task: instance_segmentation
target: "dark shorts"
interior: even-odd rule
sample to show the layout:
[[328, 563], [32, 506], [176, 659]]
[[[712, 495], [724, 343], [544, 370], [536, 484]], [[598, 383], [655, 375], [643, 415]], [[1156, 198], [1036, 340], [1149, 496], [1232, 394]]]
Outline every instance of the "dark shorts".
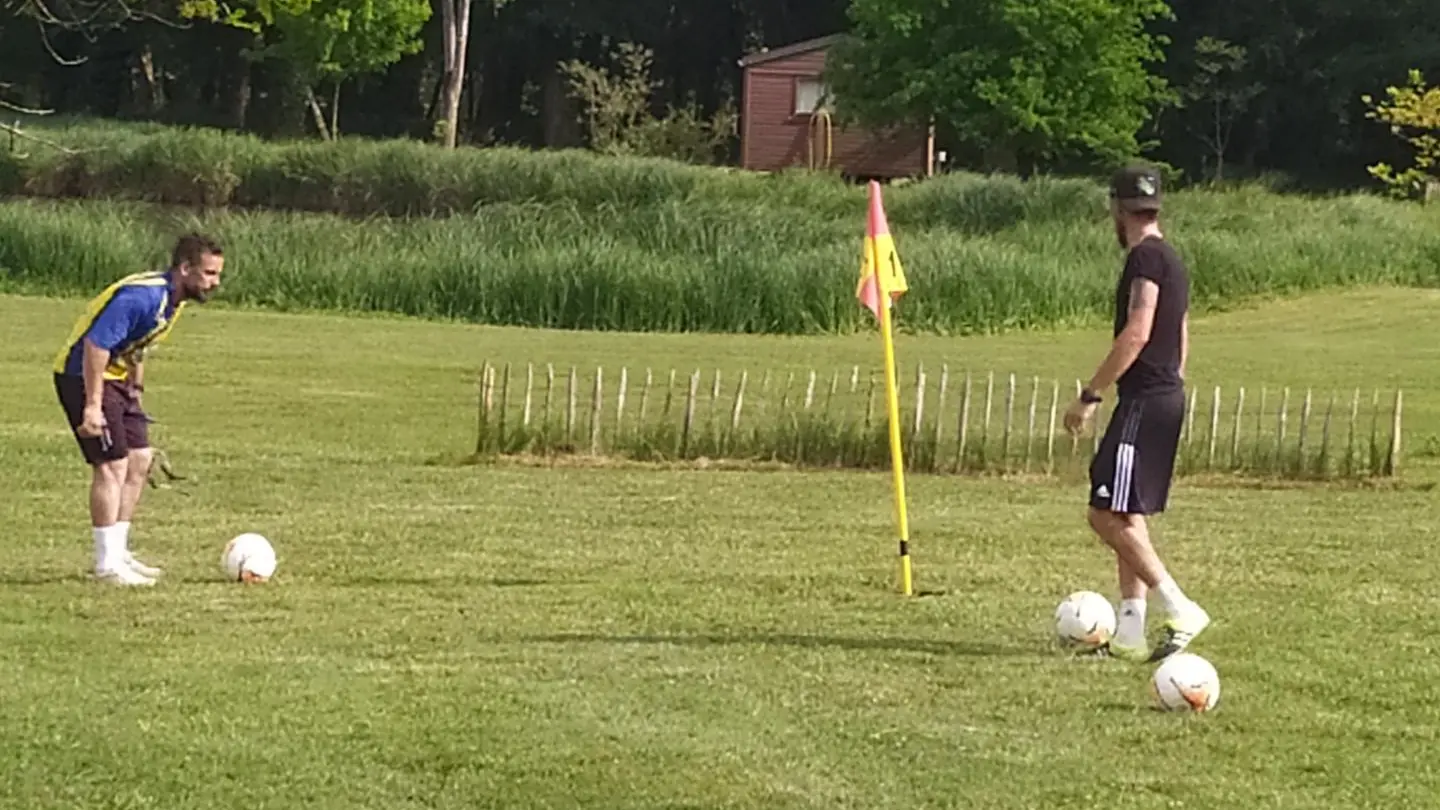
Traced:
[[131, 450], [148, 448], [148, 418], [131, 395], [125, 382], [106, 380], [102, 396], [102, 408], [106, 424], [105, 433], [100, 437], [81, 437], [74, 431], [82, 424], [85, 401], [84, 381], [80, 376], [54, 374], [56, 392], [85, 460], [92, 465], [125, 458]]
[[1117, 513], [1147, 515], [1163, 512], [1167, 505], [1186, 407], [1185, 392], [1181, 390], [1173, 393], [1119, 401], [1090, 467], [1090, 506]]

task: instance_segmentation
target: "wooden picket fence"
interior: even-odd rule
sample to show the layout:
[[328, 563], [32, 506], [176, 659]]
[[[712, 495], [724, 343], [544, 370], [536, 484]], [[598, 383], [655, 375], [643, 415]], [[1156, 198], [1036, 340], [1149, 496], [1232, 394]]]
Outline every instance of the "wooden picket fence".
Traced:
[[[549, 456], [583, 454], [651, 461], [710, 459], [782, 462], [804, 467], [881, 468], [890, 464], [882, 372], [855, 367], [823, 374], [815, 370], [727, 374], [720, 370], [688, 372], [597, 368], [590, 370], [485, 364], [480, 375], [475, 456], [527, 454]], [[1395, 476], [1401, 467], [1403, 392], [1303, 392], [1303, 399], [1289, 387], [1226, 388], [1192, 384], [1176, 469], [1179, 475], [1218, 473], [1314, 480]], [[906, 468], [916, 473], [1083, 474], [1095, 452], [1114, 403], [1106, 403], [1083, 435], [1072, 437], [1062, 429], [1062, 412], [1081, 384], [994, 372], [953, 374], [946, 365], [933, 374], [921, 364], [899, 381]]]

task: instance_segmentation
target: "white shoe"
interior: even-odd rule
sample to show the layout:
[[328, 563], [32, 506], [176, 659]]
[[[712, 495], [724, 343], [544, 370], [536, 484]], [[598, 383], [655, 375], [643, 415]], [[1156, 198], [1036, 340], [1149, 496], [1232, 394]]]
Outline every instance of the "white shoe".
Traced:
[[100, 571], [96, 571], [95, 576], [97, 581], [107, 584], [122, 586], [135, 586], [146, 587], [156, 585], [155, 580], [141, 574], [127, 566], [123, 565], [118, 567]]
[[164, 574], [162, 569], [146, 565], [135, 558], [133, 555], [127, 554], [123, 561], [125, 566], [144, 577], [153, 579], [158, 578]]

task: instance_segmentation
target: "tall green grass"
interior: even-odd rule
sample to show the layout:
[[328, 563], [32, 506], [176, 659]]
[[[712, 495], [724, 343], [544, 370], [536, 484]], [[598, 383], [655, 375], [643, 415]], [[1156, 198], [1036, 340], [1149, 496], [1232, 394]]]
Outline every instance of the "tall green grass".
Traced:
[[[866, 212], [865, 190], [829, 176], [791, 173], [770, 176], [651, 160], [606, 158], [578, 151], [444, 150], [416, 142], [271, 143], [241, 135], [154, 126], [52, 125], [43, 135], [76, 151], [65, 154], [35, 142], [15, 141], [0, 156], [0, 187], [23, 199], [0, 205], [0, 289], [81, 294], [118, 275], [159, 262], [178, 228], [199, 227], [219, 233], [231, 247], [226, 300], [277, 308], [377, 311], [496, 324], [580, 329], [789, 333], [845, 332], [869, 325], [853, 297]], [[988, 177], [956, 174], [887, 188], [885, 205], [912, 288], [899, 310], [901, 328], [954, 334], [1102, 321], [1108, 315], [1119, 258], [1099, 184], [1075, 179]], [[1321, 199], [1284, 196], [1252, 187], [1223, 191], [1188, 190], [1172, 194], [1165, 228], [1192, 266], [1197, 311], [1225, 308], [1258, 296], [1359, 284], [1440, 285], [1440, 208], [1427, 209], [1362, 194]]]
[[[721, 200], [671, 201], [634, 208], [535, 203], [490, 205], [475, 215], [407, 220], [270, 212], [185, 214], [140, 204], [21, 201], [0, 205], [0, 289], [68, 294], [89, 292], [116, 276], [159, 263], [177, 230], [196, 226], [219, 234], [230, 248], [223, 300], [273, 308], [385, 312], [504, 325], [632, 331], [695, 331], [797, 334], [852, 331], [869, 325], [854, 297], [863, 224], [863, 198], [857, 197], [851, 217], [830, 217], [774, 204], [734, 205]], [[1196, 311], [1228, 307], [1248, 298], [1353, 284], [1435, 285], [1440, 282], [1440, 216], [1359, 196], [1313, 204], [1256, 195], [1178, 194], [1170, 233], [1192, 265]], [[898, 310], [901, 328], [954, 334], [1096, 322], [1108, 314], [1120, 255], [1106, 224], [1095, 216], [1039, 223], [1021, 222], [987, 233], [937, 225], [910, 227], [897, 215], [893, 227], [912, 288]], [[1231, 216], [1224, 204], [1238, 202], [1251, 216]], [[897, 211], [906, 211], [907, 196], [896, 193]]]

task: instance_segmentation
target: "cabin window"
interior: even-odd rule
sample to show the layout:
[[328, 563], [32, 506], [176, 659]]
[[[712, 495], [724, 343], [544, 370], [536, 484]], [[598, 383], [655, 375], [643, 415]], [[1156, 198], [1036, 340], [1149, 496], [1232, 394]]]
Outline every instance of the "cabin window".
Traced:
[[828, 88], [817, 78], [798, 78], [795, 83], [795, 97], [794, 114], [799, 115], [808, 115], [828, 108]]

